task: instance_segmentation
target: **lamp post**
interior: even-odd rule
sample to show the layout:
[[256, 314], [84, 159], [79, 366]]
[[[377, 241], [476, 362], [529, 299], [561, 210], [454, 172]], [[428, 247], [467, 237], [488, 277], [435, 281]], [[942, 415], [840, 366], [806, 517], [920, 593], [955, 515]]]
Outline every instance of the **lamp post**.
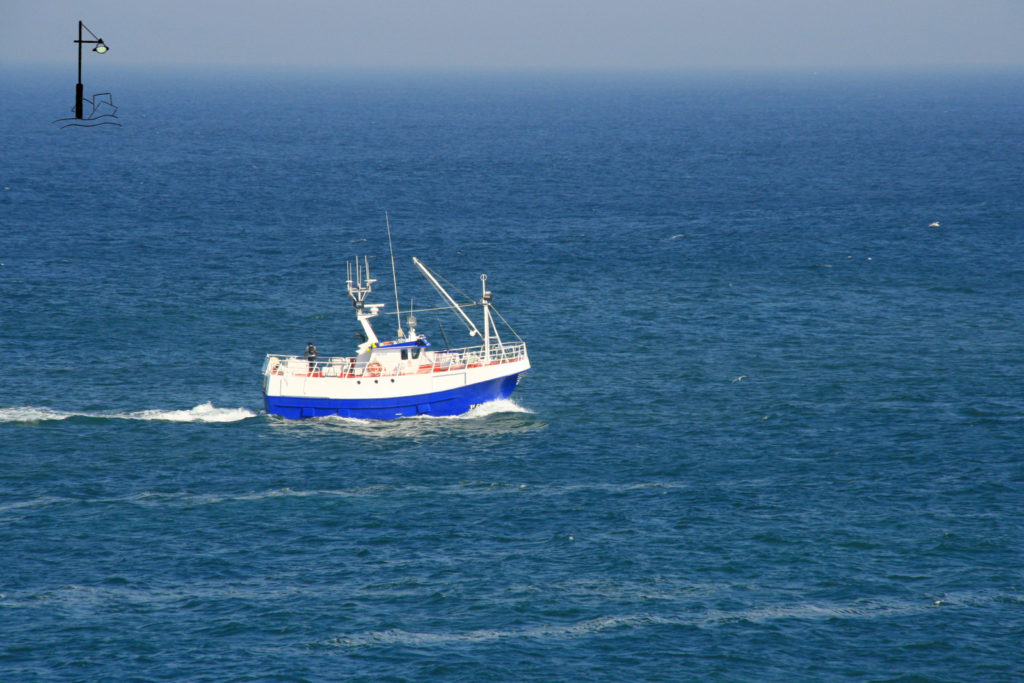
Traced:
[[[72, 42], [78, 43], [78, 80], [76, 86], [76, 94], [75, 119], [83, 119], [83, 95], [82, 72], [82, 47], [83, 43], [95, 44], [93, 51], [101, 54], [105, 53], [108, 49], [103, 40], [95, 35], [84, 25], [82, 21], [78, 21], [78, 40]], [[83, 40], [83, 29], [90, 34], [94, 40]]]

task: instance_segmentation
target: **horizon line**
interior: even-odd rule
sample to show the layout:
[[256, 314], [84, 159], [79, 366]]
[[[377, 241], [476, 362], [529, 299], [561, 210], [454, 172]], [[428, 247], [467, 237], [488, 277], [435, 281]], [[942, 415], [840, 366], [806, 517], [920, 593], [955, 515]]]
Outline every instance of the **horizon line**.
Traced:
[[[178, 62], [174, 63], [152, 63], [110, 64], [104, 68], [119, 71], [178, 71], [185, 72], [214, 70], [219, 71], [321, 74], [325, 73], [408, 74], [531, 74], [570, 75], [577, 74], [610, 75], [649, 74], [653, 75], [718, 74], [779, 74], [924, 73], [997, 71], [1008, 72], [1024, 72], [1024, 63], [1005, 62], [977, 63], [838, 64], [820, 65], [809, 64], [735, 65], [720, 64], [655, 66], [651, 65], [352, 65], [277, 64], [220, 62], [216, 63]], [[1, 71], [34, 70], [63, 70], [69, 67], [65, 60], [25, 61], [8, 61], [0, 64]]]

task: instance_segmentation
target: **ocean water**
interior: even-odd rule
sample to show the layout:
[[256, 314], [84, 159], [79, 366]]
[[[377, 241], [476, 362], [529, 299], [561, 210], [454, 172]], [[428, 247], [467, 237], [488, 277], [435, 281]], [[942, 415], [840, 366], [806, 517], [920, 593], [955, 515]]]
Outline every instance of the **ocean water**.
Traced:
[[[72, 103], [74, 73], [4, 71], [0, 134], [0, 519], [0, 681], [310, 680], [792, 680], [1012, 681], [1024, 675], [1024, 73], [792, 74], [300, 74], [121, 72], [106, 64], [86, 72], [87, 89], [112, 92], [120, 126], [59, 127]], [[512, 398], [455, 418], [285, 421], [262, 413], [260, 368], [265, 353], [298, 353], [312, 340], [324, 355], [351, 353], [357, 328], [345, 295], [345, 260], [366, 254], [380, 281], [376, 296], [393, 313], [384, 211], [390, 216], [402, 305], [437, 303], [409, 261], [418, 257], [470, 294], [485, 272], [498, 309], [528, 343], [533, 366]], [[425, 315], [420, 328], [437, 338], [438, 320]], [[440, 318], [454, 344], [459, 323]]]

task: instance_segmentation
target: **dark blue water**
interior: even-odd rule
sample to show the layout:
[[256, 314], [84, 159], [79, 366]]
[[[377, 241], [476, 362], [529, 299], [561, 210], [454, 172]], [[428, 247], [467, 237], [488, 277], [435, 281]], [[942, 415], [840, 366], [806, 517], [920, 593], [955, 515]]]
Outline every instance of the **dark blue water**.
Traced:
[[[4, 72], [0, 143], [0, 675], [3, 681], [126, 680], [1020, 680], [1024, 673], [1024, 75], [1018, 73], [648, 76], [121, 74], [108, 67], [95, 88], [113, 91], [121, 127], [65, 128], [51, 123], [72, 105], [73, 74]], [[261, 414], [260, 368], [265, 353], [298, 353], [313, 339], [323, 355], [351, 353], [357, 329], [345, 293], [345, 259], [367, 254], [381, 280], [377, 300], [391, 302], [384, 210], [390, 212], [402, 300], [436, 303], [409, 263], [414, 254], [471, 294], [485, 271], [498, 309], [528, 343], [534, 367], [509, 401], [454, 419], [284, 421]], [[438, 336], [437, 321], [421, 315], [425, 332]]]

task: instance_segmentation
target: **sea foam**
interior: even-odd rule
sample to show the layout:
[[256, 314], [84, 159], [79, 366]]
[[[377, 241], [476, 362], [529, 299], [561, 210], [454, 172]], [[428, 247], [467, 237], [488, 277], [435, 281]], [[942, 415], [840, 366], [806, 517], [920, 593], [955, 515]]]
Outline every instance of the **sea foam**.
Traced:
[[66, 411], [55, 410], [48, 407], [37, 407], [29, 406], [0, 408], [0, 423], [34, 423], [65, 420], [71, 418], [113, 419], [128, 420], [182, 422], [234, 422], [256, 417], [257, 413], [244, 408], [218, 408], [207, 402], [189, 409], [179, 410], [167, 410], [153, 409], [123, 413], [118, 412]]

